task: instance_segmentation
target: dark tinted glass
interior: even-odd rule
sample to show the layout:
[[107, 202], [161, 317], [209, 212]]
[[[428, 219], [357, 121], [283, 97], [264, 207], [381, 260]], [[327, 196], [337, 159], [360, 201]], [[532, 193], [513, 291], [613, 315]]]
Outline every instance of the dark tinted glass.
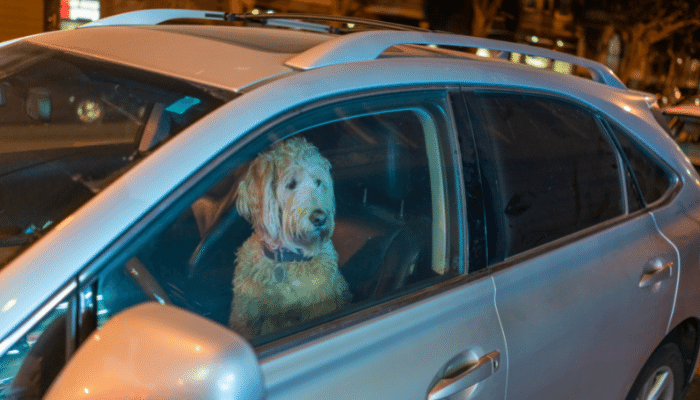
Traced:
[[630, 139], [627, 135], [614, 125], [612, 129], [616, 138], [620, 144], [629, 162], [645, 202], [649, 204], [659, 199], [671, 186], [671, 178], [668, 172], [663, 168], [650, 156], [648, 151], [644, 149], [638, 144]]
[[482, 134], [481, 145], [488, 148], [481, 150], [491, 211], [498, 231], [490, 233], [490, 247], [496, 245], [496, 260], [536, 247], [624, 213], [624, 203], [617, 156], [595, 117], [585, 109], [559, 100], [534, 96], [497, 93], [481, 93], [477, 98]]

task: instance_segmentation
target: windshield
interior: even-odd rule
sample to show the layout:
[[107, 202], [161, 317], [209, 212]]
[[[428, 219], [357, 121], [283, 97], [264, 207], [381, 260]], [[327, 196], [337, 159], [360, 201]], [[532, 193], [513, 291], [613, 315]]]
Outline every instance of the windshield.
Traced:
[[0, 47], [0, 265], [4, 265], [34, 241], [87, 201], [113, 180], [174, 135], [231, 98], [235, 94], [139, 70], [21, 42]]

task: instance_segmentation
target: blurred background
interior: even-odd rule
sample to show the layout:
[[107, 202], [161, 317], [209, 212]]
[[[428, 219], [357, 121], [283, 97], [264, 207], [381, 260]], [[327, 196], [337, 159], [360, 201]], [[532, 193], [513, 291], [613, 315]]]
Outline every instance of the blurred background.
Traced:
[[[89, 21], [129, 11], [156, 8], [183, 8], [235, 12], [299, 12], [363, 17], [407, 24], [433, 29], [530, 44], [590, 58], [608, 65], [629, 87], [657, 94], [661, 106], [687, 102], [700, 102], [698, 94], [700, 74], [700, 1], [656, 0], [22, 0], [0, 0], [0, 41], [45, 31], [74, 28]], [[567, 64], [550, 65], [548, 60], [533, 57], [522, 61], [537, 67], [554, 69], [566, 73], [577, 73]]]

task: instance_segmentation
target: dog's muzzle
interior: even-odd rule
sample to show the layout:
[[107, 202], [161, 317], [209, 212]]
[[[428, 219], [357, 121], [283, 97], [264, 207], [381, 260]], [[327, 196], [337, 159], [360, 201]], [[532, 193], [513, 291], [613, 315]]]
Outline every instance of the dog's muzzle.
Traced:
[[323, 210], [317, 209], [310, 214], [309, 219], [314, 227], [318, 228], [322, 228], [326, 225], [327, 221], [327, 215]]

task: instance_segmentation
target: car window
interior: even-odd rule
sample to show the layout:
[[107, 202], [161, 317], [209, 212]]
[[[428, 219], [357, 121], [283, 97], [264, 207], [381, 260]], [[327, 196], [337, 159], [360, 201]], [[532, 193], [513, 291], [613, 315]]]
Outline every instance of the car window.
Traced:
[[98, 289], [100, 322], [131, 305], [148, 299], [178, 305], [230, 327], [257, 346], [440, 282], [464, 272], [467, 264], [460, 259], [460, 218], [453, 163], [449, 149], [452, 135], [445, 92], [427, 92], [361, 98], [325, 105], [278, 123], [237, 151], [184, 200], [179, 210], [159, 219], [147, 236], [136, 239], [133, 248], [102, 273]]
[[496, 229], [489, 232], [490, 262], [497, 261], [544, 244], [625, 213], [626, 208], [618, 157], [593, 113], [581, 107], [559, 99], [527, 94], [482, 92], [475, 95], [470, 103], [479, 125], [482, 167], [485, 173], [487, 192], [490, 198], [487, 202]]
[[611, 124], [611, 129], [616, 139], [620, 144], [633, 172], [635, 182], [639, 189], [646, 204], [650, 204], [659, 199], [673, 186], [673, 181], [672, 176], [662, 164], [653, 157], [649, 151], [632, 139], [619, 127]]
[[0, 219], [0, 265], [7, 263], [14, 256], [91, 198], [104, 187], [165, 141], [229, 99], [232, 95], [152, 73], [40, 46], [21, 42], [0, 47]]
[[34, 325], [0, 357], [0, 400], [23, 399], [41, 399], [52, 382], [56, 377], [66, 361], [69, 326], [66, 312], [69, 308], [69, 300], [64, 300], [46, 314], [39, 322]]

